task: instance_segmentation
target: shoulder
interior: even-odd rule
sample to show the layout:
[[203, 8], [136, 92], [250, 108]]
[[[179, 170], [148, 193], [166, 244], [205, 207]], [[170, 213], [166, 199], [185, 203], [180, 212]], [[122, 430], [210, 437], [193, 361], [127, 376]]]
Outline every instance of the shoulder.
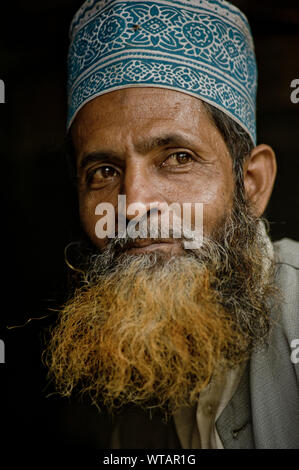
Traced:
[[299, 323], [298, 319], [299, 303], [299, 242], [286, 238], [274, 243], [273, 244], [275, 257], [276, 279], [277, 284], [280, 289], [283, 298], [282, 307], [286, 307], [289, 314], [288, 317], [295, 318], [298, 325]]
[[252, 355], [250, 363], [250, 394], [255, 444], [256, 448], [299, 448], [298, 434], [299, 412], [298, 406], [299, 394], [299, 364], [297, 360], [296, 345], [299, 338], [299, 243], [293, 240], [285, 238], [273, 244], [275, 259], [275, 267], [276, 281], [279, 291], [271, 300], [271, 309], [272, 325], [267, 345], [255, 351]]
[[289, 266], [295, 269], [295, 270], [299, 270], [299, 242], [293, 240], [288, 238], [285, 238], [273, 243], [274, 250], [276, 257], [276, 264], [284, 264]]
[[276, 308], [279, 313], [282, 330], [279, 331], [285, 339], [288, 339], [289, 345], [293, 339], [299, 338], [299, 242], [285, 238], [273, 244], [275, 256], [276, 274], [276, 282], [280, 292], [280, 302], [276, 303]]

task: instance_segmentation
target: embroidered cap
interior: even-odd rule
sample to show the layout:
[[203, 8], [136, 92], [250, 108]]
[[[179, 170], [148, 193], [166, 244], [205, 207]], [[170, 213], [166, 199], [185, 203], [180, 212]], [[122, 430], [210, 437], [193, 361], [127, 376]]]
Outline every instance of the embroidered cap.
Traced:
[[67, 128], [69, 129], [79, 110], [89, 101], [100, 95], [119, 89], [133, 87], [155, 87], [171, 89], [192, 95], [220, 109], [241, 125], [249, 134], [256, 145], [256, 104], [257, 70], [252, 36], [248, 22], [244, 14], [234, 6], [223, 0], [159, 0], [155, 1], [117, 0], [87, 0], [75, 15], [70, 28], [70, 44], [68, 60], [68, 115]]

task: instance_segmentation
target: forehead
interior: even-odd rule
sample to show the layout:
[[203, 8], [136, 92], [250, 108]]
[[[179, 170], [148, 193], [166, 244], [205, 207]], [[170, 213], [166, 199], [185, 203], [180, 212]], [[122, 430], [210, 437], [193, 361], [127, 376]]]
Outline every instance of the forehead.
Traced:
[[188, 94], [167, 89], [137, 87], [114, 91], [95, 98], [86, 104], [79, 112], [72, 126], [72, 135], [76, 149], [79, 153], [97, 150], [96, 145], [123, 145], [130, 140], [132, 142], [147, 137], [157, 137], [168, 133], [179, 132], [196, 141], [203, 146], [225, 146], [221, 135], [213, 122], [201, 100]]

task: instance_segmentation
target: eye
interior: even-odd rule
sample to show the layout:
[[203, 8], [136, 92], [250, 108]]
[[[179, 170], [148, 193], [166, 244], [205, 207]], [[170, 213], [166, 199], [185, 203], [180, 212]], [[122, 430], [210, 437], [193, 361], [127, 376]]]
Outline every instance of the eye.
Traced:
[[117, 177], [120, 173], [115, 168], [109, 165], [104, 165], [102, 166], [97, 168], [91, 171], [87, 174], [87, 182], [90, 184], [95, 184], [103, 182], [106, 180]]
[[191, 154], [190, 154], [186, 152], [176, 152], [168, 157], [163, 163], [162, 166], [181, 166], [189, 163], [194, 160], [194, 159]]

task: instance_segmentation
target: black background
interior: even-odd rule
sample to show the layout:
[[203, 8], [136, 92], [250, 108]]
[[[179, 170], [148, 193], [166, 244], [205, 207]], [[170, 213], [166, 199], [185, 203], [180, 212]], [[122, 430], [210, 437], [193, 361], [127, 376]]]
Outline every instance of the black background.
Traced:
[[[98, 430], [111, 424], [87, 405], [71, 403], [53, 396], [46, 398], [52, 390], [46, 385], [45, 370], [40, 359], [45, 328], [55, 320], [55, 314], [50, 309], [60, 303], [66, 289], [66, 272], [63, 253], [65, 246], [77, 236], [73, 221], [76, 214], [76, 199], [69, 179], [64, 156], [64, 145], [66, 110], [66, 62], [69, 22], [82, 1], [68, 0], [29, 0], [12, 2], [4, 11], [0, 5], [0, 77], [6, 84], [6, 103], [0, 105], [1, 213], [2, 255], [0, 259], [2, 276], [0, 334], [6, 345], [6, 364], [0, 366], [2, 431], [5, 435], [7, 444], [17, 449], [25, 448], [27, 456], [36, 456], [36, 448], [51, 449], [60, 444], [64, 446], [71, 444], [88, 447], [106, 447], [105, 433]], [[278, 3], [268, 0], [237, 0], [232, 2], [241, 8], [249, 18], [255, 40], [259, 74], [258, 104], [257, 108], [258, 142], [272, 145], [277, 155], [278, 173], [276, 184], [267, 212], [273, 240], [287, 237], [299, 240], [299, 104], [293, 104], [290, 99], [292, 79], [299, 78], [299, 2], [286, 0]], [[24, 324], [28, 319], [49, 315], [46, 319], [29, 321], [25, 327], [9, 328]]]

